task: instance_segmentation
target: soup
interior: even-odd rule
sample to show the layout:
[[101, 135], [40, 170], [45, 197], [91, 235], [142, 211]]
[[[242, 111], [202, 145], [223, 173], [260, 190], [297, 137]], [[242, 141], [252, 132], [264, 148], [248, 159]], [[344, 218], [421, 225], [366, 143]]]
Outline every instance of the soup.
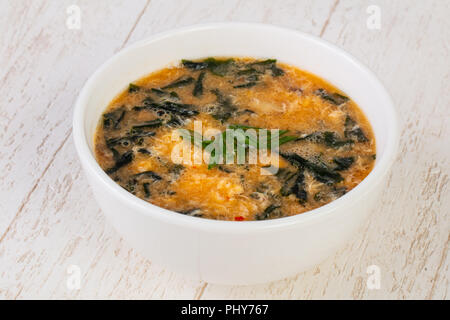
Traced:
[[[300, 214], [324, 205], [342, 196], [360, 183], [372, 170], [376, 155], [375, 139], [370, 124], [355, 102], [323, 79], [290, 65], [279, 63], [274, 59], [260, 60], [249, 58], [208, 58], [195, 61], [182, 60], [178, 65], [160, 70], [134, 82], [111, 102], [100, 119], [95, 136], [95, 156], [101, 167], [113, 180], [135, 196], [158, 206], [190, 216], [233, 221], [264, 220]], [[226, 148], [225, 133], [235, 139]], [[182, 161], [176, 156], [182, 148], [185, 152]], [[259, 157], [264, 150], [267, 157]], [[243, 157], [239, 158], [239, 152], [243, 150]]]

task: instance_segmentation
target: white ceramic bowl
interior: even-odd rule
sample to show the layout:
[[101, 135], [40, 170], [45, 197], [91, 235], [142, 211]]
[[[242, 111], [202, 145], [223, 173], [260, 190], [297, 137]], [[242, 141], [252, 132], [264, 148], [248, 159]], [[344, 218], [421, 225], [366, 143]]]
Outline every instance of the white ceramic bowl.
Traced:
[[[129, 243], [152, 261], [191, 277], [213, 283], [230, 284], [254, 284], [280, 279], [293, 275], [315, 265], [323, 260], [343, 244], [366, 218], [368, 213], [378, 202], [385, 177], [395, 157], [398, 143], [398, 129], [395, 111], [390, 97], [373, 73], [349, 55], [336, 47], [315, 37], [292, 30], [268, 25], [241, 23], [221, 23], [189, 27], [163, 33], [137, 43], [123, 50], [103, 64], [87, 82], [79, 95], [74, 111], [73, 134], [77, 151], [97, 201], [110, 222]], [[93, 150], [93, 136], [99, 119], [107, 104], [132, 81], [182, 59], [204, 58], [210, 56], [247, 56], [265, 58], [273, 58], [311, 72], [327, 80], [348, 94], [363, 110], [373, 127], [377, 144], [377, 159], [373, 170], [358, 186], [340, 198], [324, 206], [302, 214], [273, 220], [240, 222], [211, 220], [187, 216], [155, 206], [130, 194], [107, 176], [96, 162]]]

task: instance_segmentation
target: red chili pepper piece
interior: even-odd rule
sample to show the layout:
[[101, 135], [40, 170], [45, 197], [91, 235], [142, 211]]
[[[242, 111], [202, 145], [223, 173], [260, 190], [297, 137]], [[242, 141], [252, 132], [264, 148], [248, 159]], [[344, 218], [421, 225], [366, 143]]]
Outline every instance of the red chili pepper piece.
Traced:
[[237, 216], [233, 219], [235, 219], [235, 221], [242, 221], [246, 219], [242, 216]]

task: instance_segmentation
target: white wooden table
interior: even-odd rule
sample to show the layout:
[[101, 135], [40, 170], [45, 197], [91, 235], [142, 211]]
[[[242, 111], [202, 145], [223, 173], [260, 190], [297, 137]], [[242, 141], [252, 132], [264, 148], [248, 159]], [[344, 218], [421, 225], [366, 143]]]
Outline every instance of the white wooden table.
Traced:
[[[173, 298], [201, 299], [220, 298], [318, 299], [327, 298], [382, 299], [447, 299], [449, 290], [449, 251], [450, 97], [450, 0], [444, 0], [369, 0], [274, 1], [270, 0], [207, 0], [175, 1], [171, 0], [101, 1], [76, 0], [50, 1], [0, 0], [0, 290], [0, 298], [132, 298], [158, 299]], [[371, 68], [389, 89], [398, 109], [402, 128], [400, 152], [389, 178], [383, 199], [362, 230], [347, 246], [313, 269], [288, 279], [264, 285], [241, 287], [228, 287], [193, 281], [172, 273], [144, 258], [123, 241], [105, 220], [91, 193], [76, 156], [71, 135], [72, 105], [86, 80], [102, 62], [127, 45], [161, 31], [192, 24], [219, 21], [263, 22], [293, 28], [319, 36], [345, 49]], [[380, 289], [367, 286], [367, 267], [377, 265], [380, 273]], [[80, 9], [80, 28], [76, 29], [76, 9], [65, 12], [73, 4]], [[80, 270], [79, 290], [73, 279]], [[378, 9], [381, 27], [375, 30]]]

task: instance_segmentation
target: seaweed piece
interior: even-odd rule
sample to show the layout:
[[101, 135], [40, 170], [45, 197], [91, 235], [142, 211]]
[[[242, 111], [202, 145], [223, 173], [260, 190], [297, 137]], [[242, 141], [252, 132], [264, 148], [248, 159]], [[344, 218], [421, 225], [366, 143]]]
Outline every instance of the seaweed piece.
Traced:
[[219, 76], [224, 76], [234, 71], [237, 76], [246, 75], [253, 75], [262, 74], [269, 70], [274, 77], [283, 75], [284, 71], [276, 65], [276, 59], [271, 59], [263, 60], [254, 62], [244, 65], [245, 69], [235, 71], [238, 67], [233, 59], [218, 59], [210, 57], [202, 61], [198, 61], [182, 60], [182, 65], [187, 68], [195, 71], [199, 70], [203, 70], [207, 69], [213, 74]]
[[142, 154], [149, 155], [151, 155], [151, 152], [148, 150], [144, 148], [141, 148], [136, 151]]
[[352, 140], [347, 140], [341, 139], [337, 133], [329, 131], [318, 131], [299, 138], [296, 140], [307, 140], [316, 143], [320, 143], [324, 144], [328, 147], [334, 148], [336, 149], [347, 145], [352, 144], [355, 142]]
[[[156, 101], [152, 98], [153, 97], [148, 96], [142, 100], [143, 106], [135, 106], [131, 109], [134, 111], [138, 111], [138, 112], [142, 110], [146, 110], [148, 109], [146, 105], [150, 104]], [[156, 89], [154, 90], [158, 90], [160, 89]], [[151, 90], [153, 90], [152, 88]]]
[[131, 93], [139, 91], [141, 88], [141, 87], [132, 83], [130, 83], [128, 88], [128, 92]]
[[232, 87], [235, 88], [249, 88], [254, 86], [258, 83], [256, 82], [248, 82], [246, 83], [234, 86]]
[[180, 174], [182, 170], [186, 169], [185, 168], [183, 165], [179, 164], [174, 164], [170, 169], [170, 171], [171, 173]]
[[243, 109], [242, 111], [241, 109], [238, 113], [238, 115], [247, 114], [256, 114], [256, 112], [252, 110], [248, 109]]
[[139, 124], [133, 125], [131, 130], [133, 130], [130, 132], [139, 132], [143, 130], [141, 129], [154, 128], [161, 126], [163, 122], [161, 119], [155, 119], [153, 120], [147, 121]]
[[164, 98], [168, 100], [177, 102], [180, 101], [180, 97], [179, 96], [176, 92], [172, 91], [171, 91], [168, 96], [169, 97]]
[[251, 63], [250, 64], [250, 68], [255, 70], [261, 73], [265, 73], [269, 69], [273, 77], [284, 75], [284, 70], [276, 66], [277, 59], [268, 59], [266, 60], [259, 61]]
[[197, 97], [202, 95], [203, 93], [203, 80], [205, 76], [206, 73], [203, 70], [199, 75], [195, 84], [193, 91], [193, 95]]
[[262, 70], [260, 69], [257, 71], [264, 71], [269, 67], [270, 67], [274, 64], [275, 64], [277, 60], [275, 59], [267, 59], [265, 60], [261, 60], [254, 62], [252, 62], [248, 65], [253, 68], [263, 68]]
[[122, 167], [128, 164], [133, 160], [134, 156], [133, 151], [130, 150], [121, 155], [117, 160], [114, 166], [113, 167], [106, 170], [106, 173], [111, 174], [115, 172], [121, 168]]
[[135, 178], [140, 178], [144, 177], [145, 178], [150, 178], [154, 180], [162, 180], [162, 177], [155, 173], [156, 172], [150, 171], [146, 171], [138, 173], [132, 176]]
[[267, 192], [270, 188], [267, 184], [263, 183], [259, 183], [256, 187], [256, 191], [265, 194], [263, 193], [267, 193]]
[[125, 115], [126, 111], [125, 107], [121, 105], [121, 107], [115, 110], [110, 112], [103, 115], [103, 127], [107, 129], [118, 129], [120, 123], [123, 119]]
[[135, 106], [131, 109], [134, 111], [138, 111], [139, 113], [139, 111], [147, 109], [145, 106]]
[[[162, 180], [162, 177], [152, 171], [146, 171], [133, 175], [131, 180], [135, 181], [136, 184], [144, 179], [152, 179], [152, 182], [154, 182]], [[151, 183], [147, 181], [143, 180], [146, 181], [142, 183], [143, 188], [144, 192], [146, 198], [149, 198], [151, 196], [150, 187]]]
[[346, 145], [354, 143], [352, 142], [354, 141], [347, 140], [343, 140], [334, 132], [327, 131], [323, 133], [323, 140], [326, 146], [334, 148], [339, 148]]
[[[228, 124], [228, 128], [236, 130], [237, 129], [241, 129], [245, 130], [250, 129], [256, 129], [254, 130], [263, 129], [259, 127], [250, 126], [241, 124], [230, 124], [229, 126]], [[270, 132], [269, 133], [270, 135]]]
[[175, 115], [171, 114], [170, 117], [170, 119], [165, 123], [168, 125], [174, 127], [180, 126], [184, 123], [180, 116]]
[[326, 190], [322, 190], [318, 192], [314, 195], [314, 199], [316, 202], [323, 201], [328, 202], [336, 199], [344, 195], [347, 191], [345, 187], [338, 187], [340, 188], [333, 187], [333, 188]]
[[116, 149], [111, 147], [112, 148], [109, 148], [111, 151], [113, 155], [113, 159], [116, 161], [120, 158], [120, 154]]
[[278, 68], [274, 63], [271, 68], [272, 76], [276, 77], [284, 75], [284, 70], [280, 68]]
[[141, 132], [128, 135], [120, 137], [112, 138], [106, 140], [106, 144], [109, 149], [110, 149], [115, 146], [120, 145], [118, 146], [126, 147], [130, 146], [133, 141], [135, 143], [142, 139], [146, 137], [150, 137], [155, 135], [155, 132], [151, 131], [146, 131], [148, 132]]
[[358, 127], [358, 128], [345, 132], [346, 136], [356, 139], [359, 142], [367, 142], [368, 140], [364, 133], [363, 133], [362, 129]]
[[194, 107], [191, 105], [185, 104], [168, 101], [164, 101], [159, 103], [153, 102], [148, 103], [144, 101], [145, 107], [149, 109], [158, 109], [168, 111], [168, 112], [182, 116], [189, 117], [194, 116], [199, 114], [199, 112], [195, 110], [191, 109]]
[[261, 199], [261, 193], [259, 192], [252, 192], [249, 196], [254, 199], [259, 200]]
[[146, 103], [150, 103], [154, 102], [154, 100], [151, 96], [147, 96], [147, 97], [143, 99], [143, 103], [146, 104]]
[[127, 191], [133, 194], [135, 194], [135, 193], [137, 182], [135, 179], [130, 179], [125, 186], [123, 186]]
[[223, 122], [229, 119], [238, 108], [235, 106], [233, 104], [230, 97], [227, 97], [222, 94], [218, 89], [213, 89], [211, 92], [216, 95], [217, 99], [218, 107], [213, 113], [212, 116], [217, 120], [219, 120]]
[[219, 165], [218, 168], [219, 170], [224, 172], [227, 173], [232, 173], [235, 172], [228, 167], [223, 165]]
[[283, 168], [280, 168], [276, 175], [278, 179], [282, 185], [280, 192], [282, 196], [287, 196], [293, 193], [293, 189], [295, 182], [297, 178], [297, 173]]
[[177, 212], [186, 215], [195, 217], [199, 217], [203, 216], [201, 209], [197, 208], [192, 209], [183, 211], [179, 211]]
[[208, 67], [208, 63], [204, 62], [197, 62], [183, 59], [182, 61], [182, 65], [187, 68], [193, 70], [202, 70], [207, 68]]
[[323, 99], [333, 104], [338, 106], [343, 104], [350, 100], [349, 99], [349, 98], [345, 96], [338, 93], [331, 93], [322, 88], [321, 88], [317, 90], [316, 89], [315, 94], [319, 96]]
[[143, 186], [145, 197], [148, 198], [151, 196], [150, 187], [150, 183], [146, 182], [142, 184], [144, 185]]
[[293, 165], [301, 169], [303, 167], [309, 170], [317, 181], [330, 185], [331, 184], [337, 183], [343, 180], [343, 177], [339, 173], [334, 171], [323, 163], [314, 163], [305, 159], [302, 157], [294, 153], [290, 154], [286, 154], [280, 153], [281, 156], [287, 160]]
[[273, 212], [281, 206], [272, 204], [268, 206], [262, 213], [255, 215], [255, 220], [265, 220], [271, 217]]
[[[162, 90], [158, 88], [152, 88], [151, 91], [159, 97], [158, 101], [162, 102], [166, 101], [175, 102], [180, 102], [180, 99], [177, 93], [173, 91], [169, 92]], [[143, 100], [143, 104], [148, 104], [153, 103], [156, 101], [149, 96]]]
[[203, 61], [208, 64], [207, 65], [207, 69], [213, 74], [219, 76], [224, 76], [230, 72], [231, 68], [234, 64], [234, 60], [232, 59], [220, 60], [213, 58], [208, 58]]
[[232, 66], [234, 66], [234, 59], [219, 60], [211, 57], [201, 61], [197, 62], [186, 60], [182, 60], [183, 66], [193, 70], [200, 70], [207, 69], [215, 75], [220, 76], [224, 76], [230, 72]]
[[346, 138], [350, 138], [357, 141], [358, 142], [366, 142], [369, 140], [368, 139], [360, 127], [351, 117], [347, 116], [345, 122], [344, 126], [345, 126], [344, 134]]
[[313, 172], [314, 178], [318, 181], [328, 185], [334, 184], [342, 181], [344, 179], [343, 178], [339, 173], [335, 172], [324, 164], [318, 165], [311, 163], [310, 163], [307, 168], [311, 171]]
[[277, 177], [282, 184], [280, 191], [281, 196], [288, 196], [293, 193], [299, 200], [302, 204], [306, 202], [307, 198], [307, 193], [305, 189], [304, 181], [305, 177], [303, 172], [303, 168], [299, 168], [298, 172], [293, 172], [286, 169], [281, 170], [277, 173]]
[[111, 139], [106, 140], [106, 144], [110, 150], [114, 150], [113, 149], [114, 146], [129, 147], [131, 144], [133, 139], [129, 136], [124, 136], [126, 137], [109, 138]]
[[[235, 85], [234, 88], [249, 88], [254, 86], [258, 84], [259, 77], [257, 73], [248, 73], [245, 78], [245, 82], [241, 84]], [[251, 69], [246, 69], [249, 70]]]
[[194, 82], [194, 78], [189, 76], [184, 76], [180, 78], [179, 78], [173, 82], [161, 88], [162, 89], [164, 90], [167, 89], [177, 88], [188, 85]]
[[262, 73], [258, 71], [254, 68], [251, 67], [246, 69], [241, 70], [240, 69], [237, 73], [238, 76], [247, 75], [253, 75]]
[[294, 184], [293, 187], [292, 191], [296, 196], [298, 198], [300, 203], [303, 204], [307, 201], [307, 193], [305, 189], [305, 184], [304, 182], [305, 178], [304, 174], [302, 170], [299, 170]]
[[170, 174], [171, 173], [173, 181], [174, 180], [178, 179], [181, 173], [185, 168], [183, 165], [179, 164], [173, 164], [169, 169]]
[[[159, 96], [162, 96], [167, 94], [168, 93], [158, 88], [151, 88], [150, 90], [154, 93]], [[151, 97], [147, 97], [148, 98], [144, 99], [144, 102], [149, 98], [151, 99], [150, 102], [153, 102], [153, 98], [152, 100]]]
[[338, 166], [333, 170], [337, 171], [341, 171], [346, 170], [354, 163], [354, 157], [337, 157], [333, 158], [333, 162]]
[[291, 87], [290, 86], [289, 91], [296, 93], [299, 97], [300, 96], [303, 94], [303, 89], [298, 87]]

